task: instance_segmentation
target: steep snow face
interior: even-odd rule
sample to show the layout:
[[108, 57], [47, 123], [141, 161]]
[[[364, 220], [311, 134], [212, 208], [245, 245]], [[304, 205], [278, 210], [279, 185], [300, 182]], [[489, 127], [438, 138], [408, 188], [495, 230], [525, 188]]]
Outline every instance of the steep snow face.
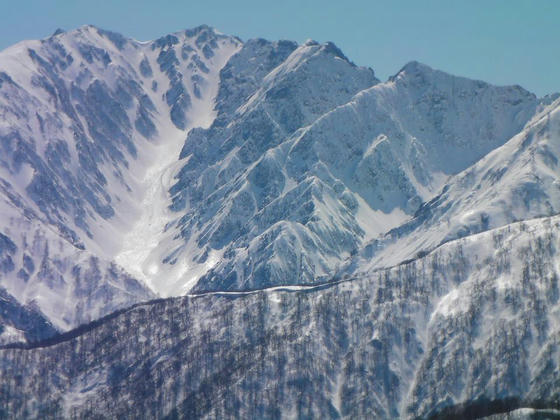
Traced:
[[368, 244], [362, 254], [352, 265], [361, 269], [390, 266], [425, 253], [444, 242], [508, 224], [515, 221], [560, 214], [560, 179], [558, 169], [560, 157], [560, 99], [549, 104], [541, 106], [536, 114], [521, 131], [505, 144], [494, 150], [470, 168], [451, 178], [438, 196], [424, 205], [411, 221], [393, 230], [383, 237]]
[[452, 76], [414, 62], [409, 64], [387, 83], [380, 84], [360, 93], [351, 102], [330, 112], [297, 137], [288, 157], [288, 166], [293, 178], [304, 176], [311, 166], [320, 163], [328, 166], [332, 174], [364, 199], [371, 208], [388, 213], [397, 207], [412, 215], [423, 201], [431, 198], [441, 187], [448, 176], [460, 172], [517, 133], [535, 112], [537, 101], [534, 95], [517, 87], [495, 87], [484, 83]]
[[[12, 267], [4, 271], [1, 284], [22, 303], [35, 302], [56, 326], [63, 329], [105, 314], [117, 308], [155, 296], [145, 285], [152, 286], [146, 274], [146, 259], [169, 219], [167, 193], [186, 134], [191, 127], [209, 125], [214, 119], [214, 99], [217, 93], [219, 71], [240, 46], [240, 40], [220, 34], [205, 26], [142, 43], [90, 26], [67, 33], [59, 33], [41, 41], [23, 42], [0, 53], [0, 189], [3, 214], [0, 229], [18, 249]], [[115, 261], [143, 282], [139, 282], [114, 265]], [[50, 265], [53, 272], [44, 272]]]
[[434, 168], [448, 174], [455, 174], [470, 166], [475, 162], [519, 132], [536, 111], [538, 101], [535, 95], [518, 86], [496, 87], [481, 81], [476, 81], [450, 75], [416, 62], [410, 62], [387, 84], [394, 86], [398, 93], [393, 100], [400, 109], [407, 109], [412, 112], [401, 112], [398, 120], [405, 131], [413, 134], [426, 152], [424, 159], [428, 161], [430, 169]]
[[[246, 45], [228, 64], [222, 73], [216, 122], [207, 130], [193, 130], [188, 137], [181, 155], [186, 161], [173, 188], [173, 210], [184, 214], [177, 226], [184, 240], [168, 258], [174, 265], [186, 260], [190, 267], [196, 267], [175, 285], [172, 293], [185, 292], [196, 284], [195, 290], [253, 288], [282, 284], [307, 283], [328, 272], [358, 244], [365, 233], [354, 219], [359, 203], [344, 187], [327, 184], [317, 176], [318, 168], [305, 179], [293, 180], [286, 171], [285, 164], [292, 134], [309, 125], [325, 113], [351, 99], [354, 94], [378, 82], [370, 69], [357, 67], [348, 61], [334, 45], [309, 42], [299, 47], [292, 43], [269, 43], [257, 40]], [[236, 101], [228, 104], [228, 95]]]
[[[260, 85], [245, 103], [236, 102], [234, 107], [219, 108], [217, 121], [209, 130], [192, 131], [181, 154], [189, 160], [179, 174], [179, 183], [173, 187], [175, 210], [186, 209], [186, 216], [180, 221], [183, 236], [190, 244], [176, 251], [206, 261], [206, 255], [219, 255], [219, 263], [195, 285], [195, 290], [248, 289], [281, 284], [313, 283], [329, 276], [366, 242], [397, 227], [413, 215], [422, 203], [433, 198], [449, 177], [467, 168], [520, 130], [535, 112], [538, 102], [534, 95], [518, 87], [498, 87], [445, 74], [418, 63], [410, 63], [386, 84], [363, 78], [369, 75], [366, 70], [354, 67], [332, 44], [321, 46], [311, 42], [294, 50], [285, 60], [262, 79]], [[230, 95], [235, 89], [225, 88]], [[228, 86], [227, 77], [221, 83]]]

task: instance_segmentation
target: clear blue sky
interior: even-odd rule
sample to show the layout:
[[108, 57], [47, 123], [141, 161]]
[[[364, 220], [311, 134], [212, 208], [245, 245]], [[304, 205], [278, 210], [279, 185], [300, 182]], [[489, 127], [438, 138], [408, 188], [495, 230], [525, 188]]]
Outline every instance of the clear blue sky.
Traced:
[[416, 60], [445, 71], [498, 84], [519, 84], [539, 95], [560, 91], [560, 0], [440, 0], [333, 1], [281, 0], [232, 0], [226, 1], [204, 0], [189, 1], [167, 0], [0, 0], [0, 50], [20, 40], [46, 37], [59, 27], [68, 30], [84, 24], [91, 24], [141, 40], [153, 39], [165, 34], [206, 23], [226, 33], [236, 35], [244, 39], [259, 37], [275, 40], [280, 39], [334, 41], [355, 64], [371, 66], [382, 80], [395, 73], [408, 61]]

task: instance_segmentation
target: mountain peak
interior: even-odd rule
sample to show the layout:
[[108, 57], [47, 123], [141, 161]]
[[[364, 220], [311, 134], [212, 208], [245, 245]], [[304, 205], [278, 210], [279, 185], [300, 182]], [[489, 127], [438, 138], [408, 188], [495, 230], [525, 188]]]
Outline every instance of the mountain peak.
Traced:
[[61, 34], [65, 33], [66, 31], [60, 28], [57, 28], [53, 33], [51, 36], [53, 37]]
[[80, 26], [74, 31], [80, 32], [84, 32], [97, 31], [99, 28], [92, 24], [87, 24]]
[[327, 41], [322, 47], [324, 51], [342, 59], [353, 65], [354, 65], [344, 54], [333, 42]]
[[558, 93], [553, 93], [546, 95], [538, 100], [540, 101], [539, 102], [545, 106], [549, 105], [556, 101], [556, 100], [560, 98], [560, 93], [556, 92]]
[[211, 33], [216, 33], [217, 31], [212, 27], [206, 24], [202, 24], [197, 26], [193, 28], [186, 29], [184, 32], [187, 37], [194, 37], [205, 31]]
[[531, 98], [532, 101], [537, 98], [533, 93], [518, 85], [499, 86], [480, 80], [457, 75], [441, 70], [435, 69], [423, 63], [413, 60], [404, 65], [394, 76], [389, 77], [389, 82], [403, 82], [406, 84], [410, 83], [418, 87], [433, 85], [431, 86], [447, 86], [448, 90], [459, 84], [465, 89], [498, 89], [502, 90], [510, 95]]
[[124, 47], [131, 39], [119, 33], [100, 28], [91, 24], [86, 24], [72, 30], [68, 31], [58, 28], [48, 39], [61, 37], [71, 39], [80, 39], [95, 43], [103, 38], [107, 39], [112, 43], [121, 51]]
[[429, 66], [419, 62], [420, 61], [413, 60], [404, 65], [397, 73], [389, 78], [390, 81], [394, 81], [401, 78], [414, 75], [427, 74], [433, 73], [435, 70]]
[[425, 64], [415, 60], [413, 60], [409, 62], [403, 67], [402, 71], [413, 72], [421, 72], [426, 73], [435, 71], [433, 68]]

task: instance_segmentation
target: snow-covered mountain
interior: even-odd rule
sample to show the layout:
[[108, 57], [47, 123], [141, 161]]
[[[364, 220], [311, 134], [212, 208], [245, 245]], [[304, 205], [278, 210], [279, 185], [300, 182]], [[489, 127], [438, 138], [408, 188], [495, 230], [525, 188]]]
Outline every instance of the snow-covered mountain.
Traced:
[[[33, 212], [32, 221], [56, 233], [50, 249], [68, 247], [58, 259], [100, 260], [100, 282], [84, 295], [103, 288], [104, 301], [130, 303], [146, 299], [151, 293], [166, 296], [181, 295], [190, 291], [254, 289], [269, 286], [324, 281], [365, 243], [406, 222], [422, 204], [433, 198], [449, 176], [460, 172], [520, 131], [537, 110], [538, 100], [520, 87], [499, 87], [448, 75], [412, 61], [386, 83], [380, 83], [370, 69], [354, 66], [334, 44], [272, 42], [256, 39], [244, 43], [205, 26], [142, 43], [89, 26], [67, 33], [58, 33], [43, 41], [23, 42], [3, 52], [0, 61], [3, 77], [3, 175], [6, 200], [17, 211]], [[22, 252], [4, 287], [25, 304], [34, 300], [61, 329], [106, 314], [117, 306], [100, 309], [91, 300], [81, 316], [75, 315], [76, 280], [68, 281], [71, 264], [58, 264], [59, 285], [46, 283], [23, 267], [24, 238], [11, 239]], [[119, 271], [112, 263], [124, 269], [138, 286], [123, 285], [120, 275], [101, 273]], [[5, 217], [11, 237], [24, 230]], [[36, 248], [31, 257], [37, 267], [45, 252]], [[68, 315], [47, 307], [70, 306]], [[22, 287], [23, 272], [30, 278]]]
[[230, 56], [240, 48], [240, 42], [204, 26], [146, 43], [129, 40], [117, 34], [87, 26], [68, 33], [60, 32], [43, 41], [25, 41], [0, 53], [0, 135], [2, 151], [0, 157], [2, 225], [1, 230], [10, 245], [3, 250], [3, 258], [12, 261], [4, 265], [1, 285], [24, 305], [33, 301], [57, 328], [65, 329], [102, 316], [120, 307], [156, 296], [142, 274], [143, 250], [161, 233], [168, 218], [165, 178], [171, 177], [187, 131], [192, 125], [203, 126], [211, 122], [219, 72]]
[[[208, 130], [192, 131], [181, 154], [189, 160], [179, 174], [179, 181], [173, 188], [175, 210], [187, 209], [187, 213], [181, 222], [182, 236], [189, 241], [196, 240], [194, 248], [205, 257], [220, 249], [219, 262], [195, 285], [194, 290], [251, 289], [275, 285], [312, 283], [329, 276], [366, 241], [395, 228], [412, 216], [422, 203], [434, 197], [448, 177], [465, 169], [518, 132], [537, 110], [536, 96], [518, 87], [498, 87], [449, 75], [412, 62], [385, 84], [367, 80], [373, 86], [360, 91], [343, 104], [334, 103], [306, 120], [300, 104], [324, 104], [306, 84], [328, 87], [329, 94], [346, 101], [348, 97], [337, 91], [337, 80], [319, 81], [326, 66], [322, 62], [311, 82], [304, 72], [314, 61], [304, 68], [298, 67], [286, 73], [282, 64], [264, 80], [281, 86], [256, 93], [232, 115], [218, 110], [218, 118]], [[344, 76], [346, 89], [363, 72], [337, 56], [328, 55], [331, 66], [346, 66], [350, 73]], [[272, 92], [287, 90], [276, 77], [288, 73], [298, 91], [279, 100]], [[286, 65], [293, 66], [293, 61], [311, 47], [330, 52], [328, 46], [304, 45], [287, 59]], [[287, 109], [294, 114], [285, 122], [281, 114]], [[289, 125], [298, 120], [303, 121], [297, 130]], [[342, 70], [333, 70], [330, 74], [339, 74]]]
[[[371, 69], [354, 65], [333, 43], [242, 40], [203, 26], [143, 43], [90, 25], [38, 41], [25, 41], [0, 52], [0, 345], [16, 342], [43, 343], [0, 351], [0, 414], [86, 416], [95, 410], [108, 416], [152, 414], [156, 416], [237, 417], [442, 417], [475, 412], [490, 414], [523, 407], [560, 409], [558, 374], [558, 215], [560, 211], [560, 97], [539, 98], [518, 86], [502, 87], [447, 74], [413, 61], [382, 83]], [[182, 373], [166, 383], [162, 378], [170, 371]], [[60, 361], [71, 358], [81, 361], [70, 368]], [[480, 411], [486, 400], [494, 409]], [[239, 395], [249, 390], [255, 401]]]
[[539, 106], [535, 115], [520, 132], [503, 145], [492, 151], [472, 166], [449, 179], [440, 193], [420, 208], [413, 219], [375, 239], [364, 248], [361, 257], [352, 261], [352, 267], [361, 271], [382, 267], [388, 267], [425, 254], [445, 242], [516, 222], [560, 213], [560, 180], [559, 176], [560, 144], [560, 98], [549, 104], [544, 103]]

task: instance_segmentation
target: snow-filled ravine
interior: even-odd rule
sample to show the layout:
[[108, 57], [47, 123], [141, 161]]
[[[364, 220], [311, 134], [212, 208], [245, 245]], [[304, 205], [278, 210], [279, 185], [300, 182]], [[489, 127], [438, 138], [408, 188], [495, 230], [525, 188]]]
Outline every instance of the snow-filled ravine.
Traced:
[[[145, 282], [156, 294], [166, 297], [184, 293], [203, 271], [199, 268], [184, 261], [173, 265], [161, 263], [177, 243], [176, 232], [167, 228], [178, 220], [178, 214], [170, 210], [171, 200], [169, 191], [178, 172], [184, 163], [179, 157], [189, 131], [194, 128], [208, 128], [216, 117], [215, 102], [219, 84], [219, 73], [230, 57], [239, 49], [241, 45], [227, 40], [206, 63], [208, 71], [205, 76], [205, 84], [199, 88], [200, 97], [193, 96], [191, 105], [186, 114], [187, 123], [185, 129], [179, 129], [170, 122], [160, 132], [156, 146], [150, 151], [151, 157], [140, 185], [142, 192], [139, 205], [140, 213], [131, 229], [123, 235], [122, 246], [114, 258], [116, 262], [137, 278]], [[157, 84], [165, 83], [164, 77], [161, 77]]]

